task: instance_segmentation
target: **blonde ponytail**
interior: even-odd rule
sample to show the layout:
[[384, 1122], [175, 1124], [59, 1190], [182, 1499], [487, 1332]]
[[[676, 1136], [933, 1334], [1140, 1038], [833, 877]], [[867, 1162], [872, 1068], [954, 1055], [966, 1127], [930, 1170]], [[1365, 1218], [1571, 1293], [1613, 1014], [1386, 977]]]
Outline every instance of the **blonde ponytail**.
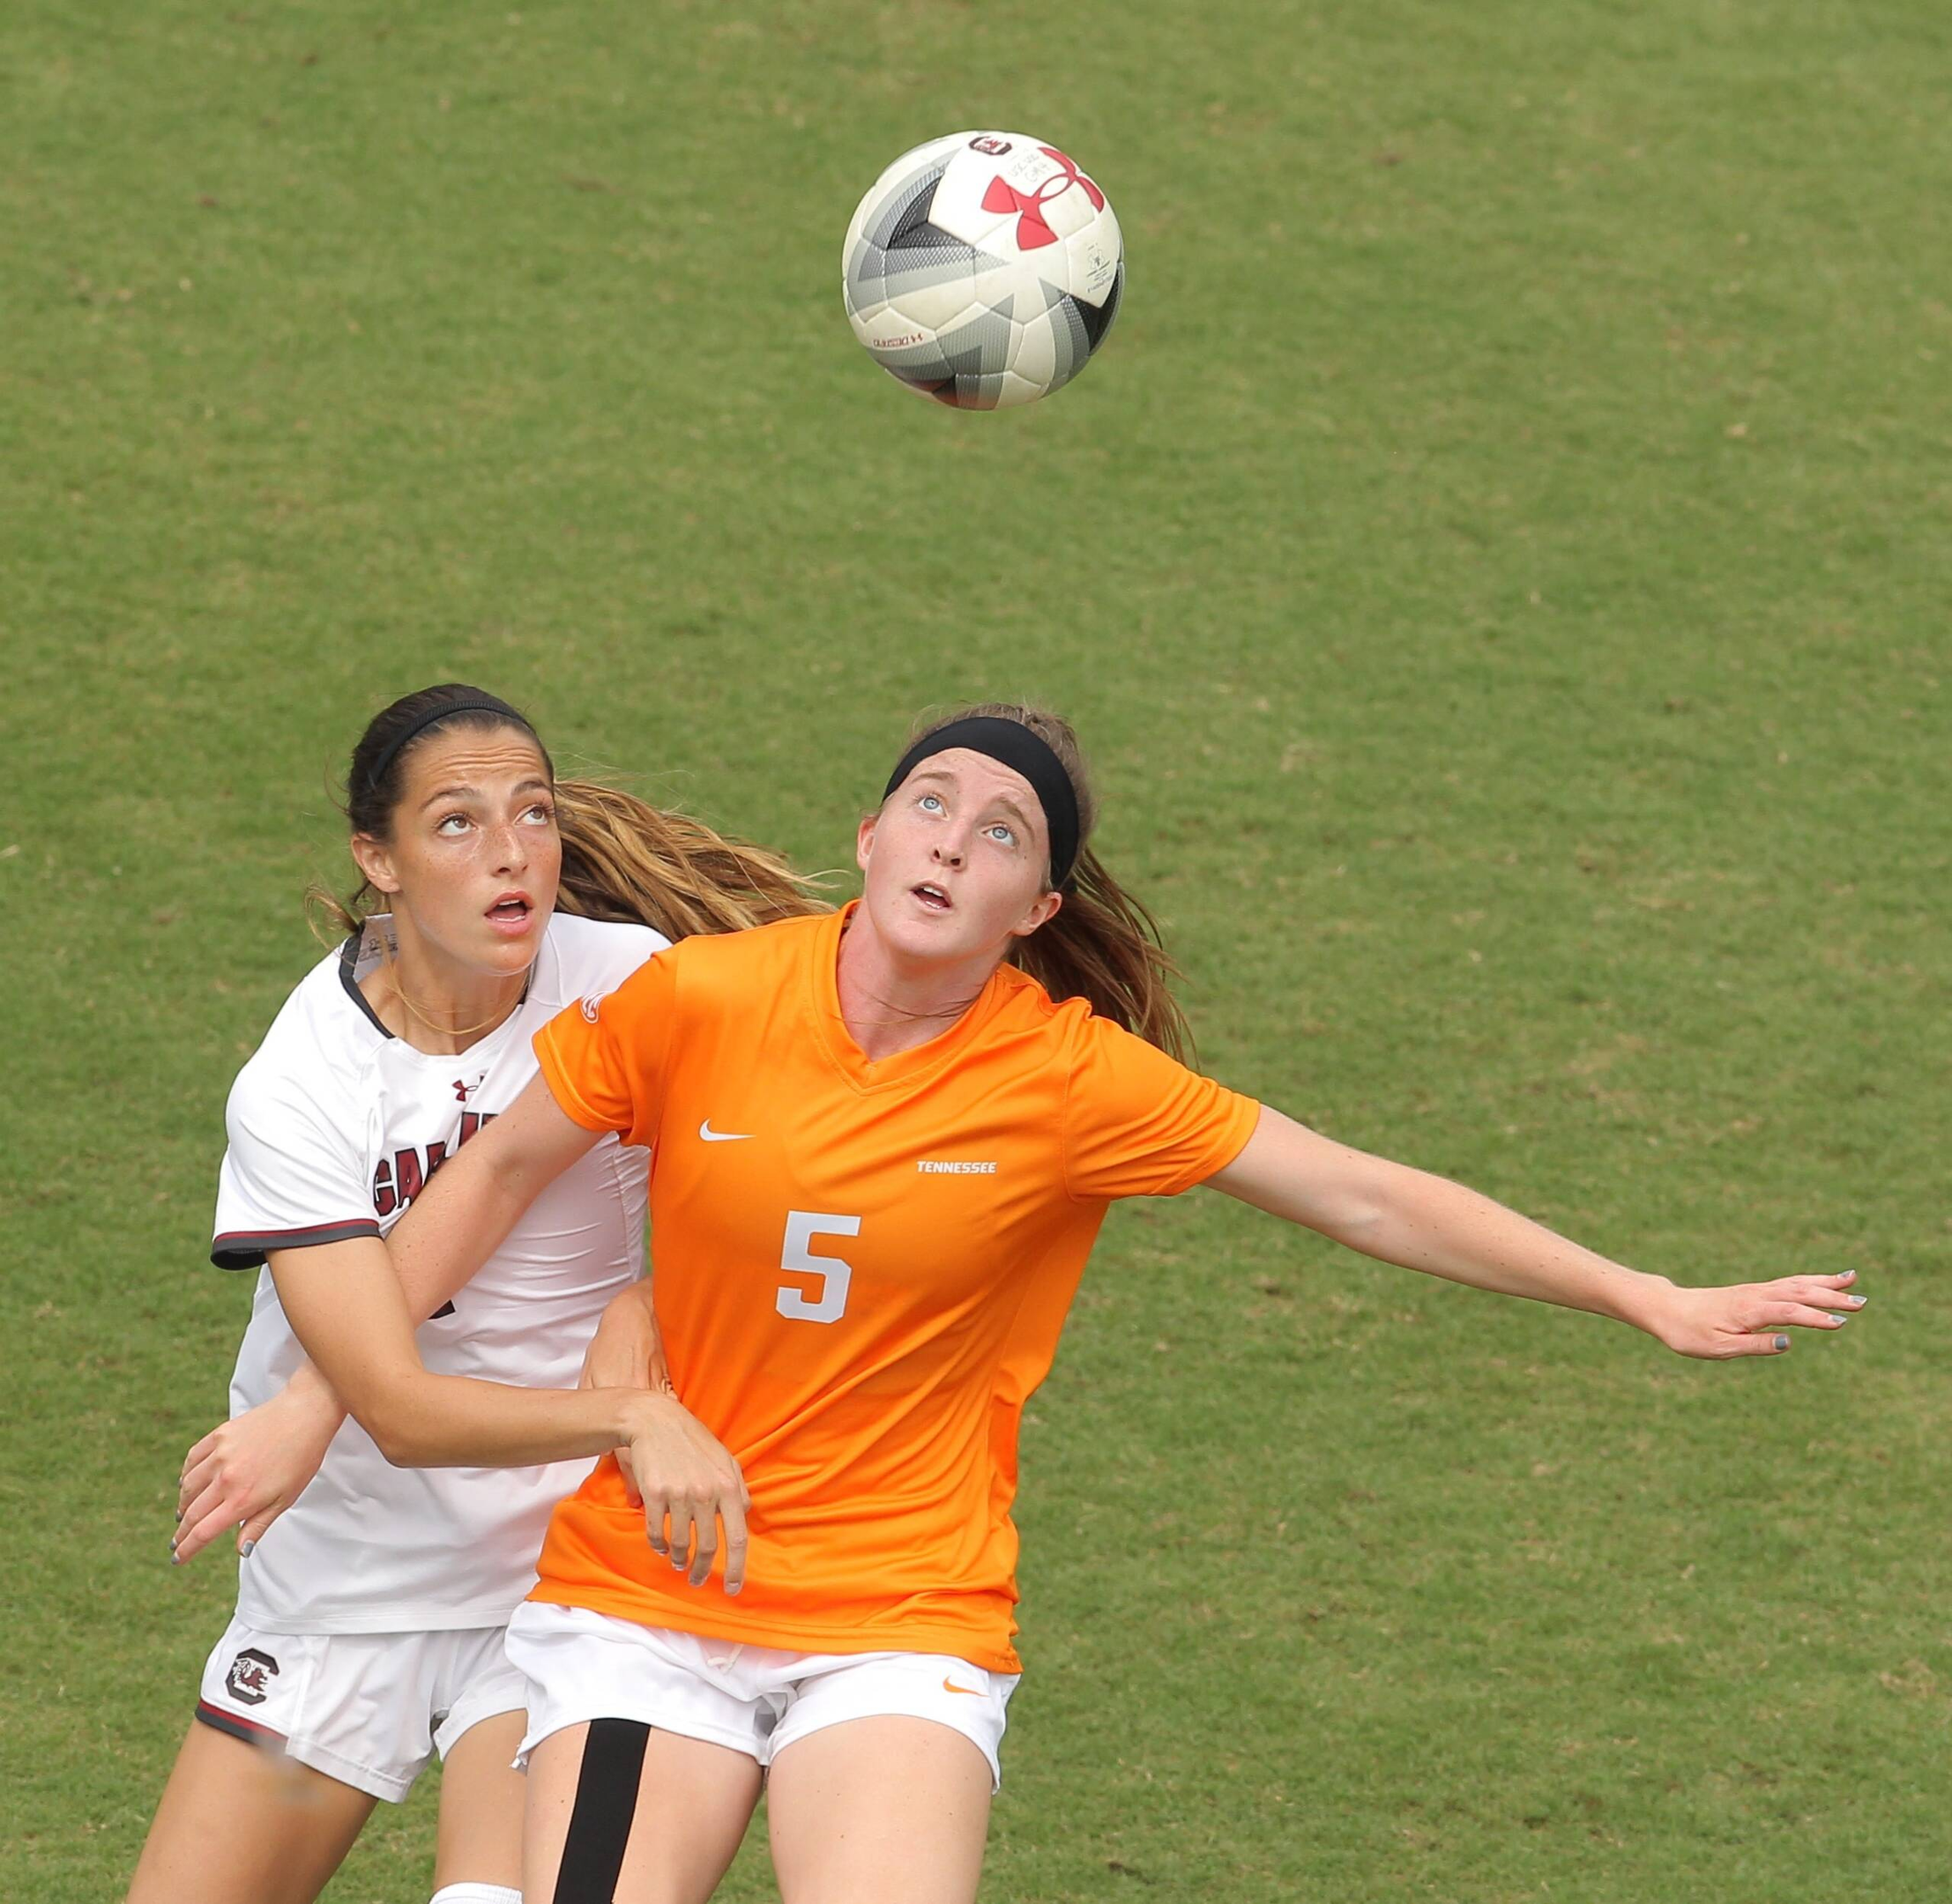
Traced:
[[797, 874], [777, 854], [725, 837], [689, 816], [653, 807], [634, 795], [591, 780], [562, 780], [554, 788], [563, 853], [557, 909], [584, 917], [650, 925], [671, 939], [735, 931], [783, 919], [831, 910], [816, 893], [812, 882]]

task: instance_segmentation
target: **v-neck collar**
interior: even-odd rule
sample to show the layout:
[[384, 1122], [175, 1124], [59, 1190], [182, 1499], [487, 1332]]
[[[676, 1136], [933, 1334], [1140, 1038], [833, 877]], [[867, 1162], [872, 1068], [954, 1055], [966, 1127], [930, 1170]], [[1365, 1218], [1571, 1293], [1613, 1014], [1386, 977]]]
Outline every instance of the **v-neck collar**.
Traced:
[[856, 899], [822, 921], [820, 930], [810, 936], [806, 994], [815, 1032], [833, 1067], [853, 1089], [863, 1093], [909, 1088], [942, 1070], [969, 1046], [998, 1009], [1009, 986], [1001, 967], [992, 974], [975, 1000], [951, 1026], [927, 1042], [877, 1060], [869, 1060], [847, 1030], [838, 992], [838, 961], [842, 938], [861, 902]]
[[373, 914], [364, 919], [341, 947], [338, 962], [339, 978], [345, 993], [379, 1037], [393, 1046], [395, 1054], [436, 1067], [445, 1067], [486, 1051], [492, 1054], [518, 1019], [533, 990], [538, 969], [553, 948], [548, 928], [546, 925], [541, 947], [526, 976], [521, 999], [502, 1023], [458, 1053], [428, 1053], [390, 1030], [376, 1013], [361, 985], [359, 968], [369, 954], [369, 939], [391, 934], [391, 914]]

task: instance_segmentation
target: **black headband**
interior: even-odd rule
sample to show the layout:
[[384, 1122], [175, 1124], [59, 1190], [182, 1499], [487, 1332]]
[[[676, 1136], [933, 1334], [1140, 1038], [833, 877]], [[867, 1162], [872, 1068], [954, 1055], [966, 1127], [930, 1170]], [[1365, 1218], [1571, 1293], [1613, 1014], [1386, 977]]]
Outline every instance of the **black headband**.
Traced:
[[1074, 870], [1079, 848], [1079, 816], [1075, 787], [1059, 756], [1038, 733], [1017, 721], [980, 715], [955, 721], [922, 737], [901, 757], [883, 793], [884, 802], [928, 756], [960, 747], [981, 753], [1021, 775], [1033, 789], [1042, 807], [1050, 837], [1050, 879], [1052, 889], [1064, 889]]
[[503, 703], [480, 700], [462, 702], [437, 708], [422, 715], [398, 735], [384, 749], [369, 772], [367, 784], [369, 792], [378, 789], [386, 771], [401, 750], [424, 730], [442, 721], [463, 714], [484, 714], [495, 716], [503, 722], [519, 726], [533, 734], [533, 730], [519, 714]]

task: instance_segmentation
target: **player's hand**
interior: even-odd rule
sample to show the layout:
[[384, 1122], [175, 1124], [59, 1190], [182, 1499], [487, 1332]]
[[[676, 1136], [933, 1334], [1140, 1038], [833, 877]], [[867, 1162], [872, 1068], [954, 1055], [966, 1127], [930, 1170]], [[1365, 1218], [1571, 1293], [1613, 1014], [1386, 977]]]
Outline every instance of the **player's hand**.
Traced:
[[[583, 1388], [612, 1387], [642, 1388], [669, 1394], [672, 1387], [652, 1305], [648, 1283], [641, 1282], [621, 1292], [607, 1305], [586, 1353], [578, 1386]], [[614, 1451], [632, 1506], [642, 1506], [642, 1496], [628, 1447]]]
[[726, 1593], [737, 1594], [742, 1585], [747, 1555], [746, 1512], [751, 1502], [738, 1462], [710, 1431], [667, 1392], [633, 1398], [628, 1453], [637, 1476], [650, 1546], [699, 1587], [709, 1579], [723, 1533]]
[[1712, 1288], [1676, 1288], [1664, 1299], [1651, 1330], [1670, 1350], [1694, 1357], [1724, 1359], [1742, 1356], [1782, 1354], [1791, 1347], [1790, 1328], [1835, 1330], [1867, 1299], [1850, 1290], [1855, 1271], [1827, 1276], [1793, 1276], [1769, 1282]]
[[238, 1551], [245, 1556], [271, 1525], [299, 1496], [317, 1471], [345, 1415], [329, 1387], [307, 1365], [276, 1397], [218, 1427], [190, 1448], [180, 1476], [176, 1533], [171, 1542], [173, 1558], [178, 1564], [187, 1561], [225, 1530], [236, 1527]]

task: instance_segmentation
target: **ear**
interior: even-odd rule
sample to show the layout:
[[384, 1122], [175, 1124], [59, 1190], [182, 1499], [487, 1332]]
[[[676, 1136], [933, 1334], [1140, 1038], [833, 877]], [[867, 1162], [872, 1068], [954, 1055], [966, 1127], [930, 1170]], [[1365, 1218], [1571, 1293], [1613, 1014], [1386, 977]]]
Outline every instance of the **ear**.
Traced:
[[1011, 928], [1013, 936], [1027, 937], [1054, 919], [1062, 907], [1064, 896], [1058, 891], [1050, 891], [1039, 896], [1016, 926]]
[[879, 817], [877, 813], [864, 817], [858, 826], [856, 857], [858, 867], [863, 872], [867, 871]]
[[376, 891], [391, 894], [400, 891], [402, 882], [394, 868], [391, 852], [386, 844], [369, 835], [355, 834], [349, 842], [352, 857], [364, 877]]

